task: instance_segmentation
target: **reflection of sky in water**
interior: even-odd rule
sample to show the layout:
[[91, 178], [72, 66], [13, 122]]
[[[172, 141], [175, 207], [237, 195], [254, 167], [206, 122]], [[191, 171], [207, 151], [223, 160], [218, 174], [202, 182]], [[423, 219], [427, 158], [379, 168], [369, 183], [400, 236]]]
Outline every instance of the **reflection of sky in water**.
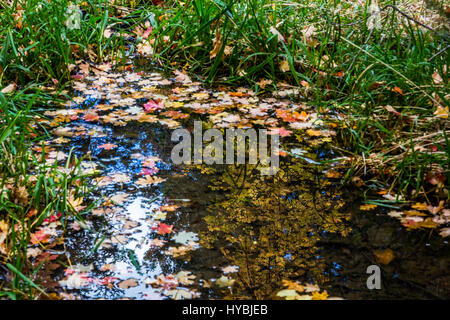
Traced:
[[[113, 291], [114, 298], [124, 297], [142, 299], [159, 299], [163, 298], [158, 291], [150, 286], [146, 286], [143, 280], [148, 277], [153, 278], [160, 274], [164, 273], [161, 267], [158, 263], [151, 263], [146, 259], [146, 255], [149, 248], [149, 240], [156, 234], [151, 228], [152, 224], [149, 221], [149, 213], [155, 211], [161, 205], [157, 201], [149, 203], [148, 199], [138, 196], [130, 202], [126, 203], [117, 218], [124, 218], [139, 223], [138, 227], [127, 230], [124, 230], [128, 241], [126, 244], [117, 246], [118, 254], [107, 257], [103, 262], [101, 259], [101, 248], [98, 263], [107, 264], [114, 264], [115, 270], [107, 275], [121, 280], [132, 279], [138, 279], [138, 286], [125, 289], [116, 289], [111, 291], [110, 296]], [[106, 293], [103, 289], [95, 286], [91, 286], [81, 290], [82, 294], [92, 298], [101, 297]], [[138, 271], [127, 254], [128, 250], [132, 251], [140, 267]], [[111, 219], [111, 224], [114, 225], [121, 219]]]

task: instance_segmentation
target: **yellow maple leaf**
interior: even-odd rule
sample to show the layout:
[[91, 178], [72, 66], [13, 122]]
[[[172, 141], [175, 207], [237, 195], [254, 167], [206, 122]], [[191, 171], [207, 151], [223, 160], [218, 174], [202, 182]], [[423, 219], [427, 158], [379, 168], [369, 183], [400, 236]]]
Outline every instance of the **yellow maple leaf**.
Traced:
[[322, 134], [323, 133], [319, 130], [309, 129], [306, 131], [308, 135], [313, 136], [321, 136]]
[[428, 228], [433, 229], [431, 228], [436, 228], [439, 224], [433, 221], [432, 218], [427, 218], [426, 220], [417, 224], [418, 226], [424, 228]]
[[286, 72], [289, 71], [290, 67], [288, 62], [289, 61], [285, 60], [281, 62], [280, 65], [280, 69], [282, 72]]
[[312, 300], [326, 300], [328, 298], [328, 294], [327, 291], [325, 291], [321, 293], [320, 293], [316, 291], [314, 292], [312, 292]]
[[425, 203], [420, 203], [418, 202], [410, 207], [414, 208], [413, 209], [426, 211], [427, 209], [427, 204]]
[[360, 208], [360, 210], [367, 211], [374, 209], [378, 206], [374, 204], [364, 204], [366, 205], [361, 205]]
[[439, 105], [434, 113], [435, 116], [439, 118], [447, 119], [449, 115], [449, 108], [448, 106], [444, 108], [445, 107], [440, 106]]
[[293, 281], [287, 280], [282, 280], [283, 287], [284, 286], [288, 288], [286, 289], [296, 290], [298, 292], [303, 292], [305, 290], [304, 286], [299, 284], [299, 283]]

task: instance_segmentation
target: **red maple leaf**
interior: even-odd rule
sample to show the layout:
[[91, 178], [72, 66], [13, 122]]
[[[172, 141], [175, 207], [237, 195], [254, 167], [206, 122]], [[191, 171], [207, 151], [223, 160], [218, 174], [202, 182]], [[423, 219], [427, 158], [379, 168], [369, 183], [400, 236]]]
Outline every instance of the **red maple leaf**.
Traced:
[[267, 133], [270, 135], [274, 134], [278, 134], [279, 136], [284, 137], [291, 135], [292, 131], [286, 130], [286, 129], [282, 127], [280, 128], [270, 128], [270, 131]]
[[44, 229], [40, 229], [34, 233], [33, 232], [30, 236], [30, 240], [32, 244], [45, 243], [49, 242], [49, 240], [50, 234], [45, 233], [45, 231]]
[[173, 230], [173, 225], [168, 225], [164, 223], [159, 223], [157, 227], [152, 227], [152, 229], [157, 231], [157, 233], [162, 235], [171, 233]]
[[67, 275], [71, 275], [76, 273], [76, 272], [75, 270], [71, 268], [66, 268], [68, 269], [64, 269], [64, 274]]
[[159, 168], [158, 167], [154, 167], [152, 168], [143, 168], [140, 173], [142, 175], [151, 175], [156, 174], [159, 170]]
[[71, 75], [71, 78], [77, 80], [82, 80], [84, 77], [82, 74], [78, 73], [74, 75]]
[[55, 214], [50, 216], [50, 217], [43, 220], [45, 222], [50, 222], [50, 223], [55, 221], [59, 219], [61, 216], [62, 215], [61, 212], [59, 212]]
[[164, 103], [159, 99], [158, 99], [155, 101], [154, 101], [150, 99], [143, 107], [145, 112], [149, 112], [158, 110], [163, 108], [164, 107]]

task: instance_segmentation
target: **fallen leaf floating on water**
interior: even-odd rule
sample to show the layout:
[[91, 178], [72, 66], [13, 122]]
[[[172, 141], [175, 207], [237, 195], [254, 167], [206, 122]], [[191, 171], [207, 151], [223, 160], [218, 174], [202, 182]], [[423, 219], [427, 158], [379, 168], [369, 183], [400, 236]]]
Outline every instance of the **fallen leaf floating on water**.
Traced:
[[295, 291], [297, 290], [289, 289], [285, 289], [278, 292], [277, 292], [276, 296], [283, 298], [285, 298], [285, 300], [312, 300], [312, 297], [308, 295], [305, 295], [301, 296]]
[[320, 289], [318, 285], [314, 284], [313, 284], [308, 283], [303, 286], [304, 287], [304, 291], [307, 292], [313, 292], [318, 291], [316, 292], [320, 291]]
[[440, 233], [439, 233], [442, 237], [446, 237], [450, 236], [450, 228], [445, 228], [441, 229]]
[[142, 168], [142, 170], [140, 172], [141, 175], [153, 175], [159, 172], [159, 168], [155, 167], [151, 168]]
[[165, 181], [165, 179], [159, 177], [155, 177], [150, 175], [148, 175], [144, 177], [146, 178], [141, 178], [136, 181], [136, 184], [139, 185], [143, 186], [152, 185], [156, 185], [160, 183]]
[[92, 210], [92, 214], [95, 216], [111, 215], [117, 211], [117, 208], [111, 208], [107, 207], [109, 208], [97, 208]]
[[118, 147], [117, 145], [109, 143], [105, 144], [103, 144], [98, 146], [99, 149], [111, 150]]
[[153, 279], [148, 278], [144, 280], [144, 284], [153, 286], [154, 287], [161, 287], [165, 289], [172, 289], [177, 287], [178, 285], [178, 280], [175, 276], [171, 274], [166, 276], [162, 274]]
[[111, 238], [111, 243], [118, 244], [126, 244], [128, 241], [128, 239], [126, 235], [119, 234], [121, 235], [116, 235], [112, 237]]
[[226, 287], [230, 287], [234, 284], [235, 280], [236, 279], [229, 278], [225, 276], [221, 276], [220, 278], [215, 281], [215, 284], [220, 287], [222, 288]]
[[97, 113], [93, 112], [88, 112], [90, 113], [85, 113], [84, 117], [82, 118], [86, 121], [89, 122], [98, 121], [99, 119], [99, 115]]
[[209, 98], [209, 93], [207, 92], [198, 92], [200, 93], [196, 93], [192, 95], [192, 98], [198, 100], [205, 100]]
[[193, 299], [193, 293], [185, 289], [176, 289], [174, 290], [169, 290], [164, 292], [165, 294], [175, 300]]
[[172, 110], [165, 112], [164, 112], [160, 114], [170, 118], [175, 119], [184, 119], [190, 117], [190, 115], [188, 114], [183, 113], [179, 111]]
[[394, 252], [390, 249], [387, 249], [383, 250], [374, 250], [373, 253], [375, 257], [377, 262], [380, 263], [387, 265], [395, 258]]
[[49, 243], [51, 239], [55, 236], [57, 236], [57, 231], [55, 226], [51, 224], [51, 225], [43, 227], [39, 227], [34, 233], [30, 234], [30, 242], [33, 244], [45, 243]]
[[375, 209], [378, 206], [374, 204], [364, 204], [366, 205], [361, 205], [360, 208], [360, 210], [367, 211]]
[[390, 216], [394, 218], [402, 218], [403, 216], [403, 212], [399, 211], [391, 211], [387, 214]]
[[164, 107], [164, 103], [159, 99], [155, 100], [157, 101], [150, 100], [146, 103], [145, 103], [143, 107], [145, 112], [150, 112], [163, 109]]
[[419, 211], [413, 210], [407, 210], [402, 213], [406, 215], [407, 216], [426, 216], [426, 214]]
[[255, 83], [258, 84], [262, 89], [263, 87], [263, 89], [267, 86], [271, 84], [272, 84], [273, 81], [271, 80], [263, 79], [259, 79], [261, 80]]
[[444, 200], [441, 200], [438, 205], [439, 206], [435, 207], [431, 205], [427, 206], [427, 210], [432, 214], [435, 215], [439, 213], [444, 207], [444, 203], [445, 204]]
[[428, 205], [425, 203], [417, 203], [411, 206], [413, 209], [425, 211], [428, 209]]
[[180, 232], [172, 238], [175, 242], [181, 244], [186, 245], [190, 243], [196, 243], [194, 242], [198, 241], [198, 237], [196, 233], [183, 231], [181, 232]]
[[152, 42], [148, 40], [144, 40], [144, 41], [138, 44], [136, 48], [138, 53], [144, 56], [149, 56], [153, 55], [154, 52], [153, 47], [150, 42]]
[[164, 211], [173, 212], [177, 210], [179, 206], [177, 205], [165, 205], [158, 208], [162, 211]]
[[187, 271], [179, 271], [175, 276], [180, 284], [188, 286], [194, 284], [195, 275], [192, 275], [191, 272]]
[[324, 292], [320, 293], [316, 291], [314, 292], [312, 292], [312, 300], [327, 300], [328, 296], [328, 295], [327, 291], [322, 291]]
[[157, 231], [157, 233], [162, 235], [171, 233], [173, 230], [173, 225], [169, 225], [164, 223], [159, 223], [157, 227], [152, 227], [152, 229]]
[[314, 137], [318, 137], [322, 136], [326, 137], [333, 136], [337, 133], [335, 131], [327, 130], [319, 130], [309, 129], [305, 132], [309, 135]]
[[284, 128], [270, 128], [267, 134], [272, 135], [278, 135], [282, 137], [286, 137], [291, 135], [292, 133], [292, 131], [287, 130]]
[[123, 228], [125, 230], [132, 229], [138, 227], [139, 225], [139, 223], [135, 221], [129, 220], [128, 220], [124, 223]]
[[122, 194], [118, 194], [114, 195], [111, 197], [110, 198], [111, 201], [120, 205], [121, 205], [128, 200], [129, 194], [125, 193], [120, 193]]
[[305, 287], [297, 282], [292, 281], [288, 280], [282, 280], [282, 285], [288, 289], [292, 289], [298, 292], [303, 292], [305, 291]]
[[59, 281], [60, 286], [67, 287], [67, 289], [80, 289], [85, 286], [88, 285], [87, 277], [87, 273], [83, 273], [79, 274], [80, 273], [75, 273], [66, 277], [66, 279], [64, 280]]
[[222, 272], [225, 274], [229, 273], [233, 273], [238, 272], [239, 268], [238, 266], [227, 266], [222, 268]]
[[189, 77], [185, 72], [183, 72], [176, 70], [175, 72], [174, 70], [175, 77], [176, 75], [175, 80], [178, 82], [180, 82], [184, 84], [192, 84], [192, 80]]
[[306, 121], [308, 117], [308, 114], [304, 111], [299, 112], [295, 111], [288, 110], [282, 109], [277, 109], [276, 112], [277, 117], [282, 119], [285, 122], [289, 122]]
[[117, 173], [102, 177], [97, 177], [96, 179], [98, 186], [105, 186], [114, 183], [128, 183], [130, 182], [130, 178], [128, 175], [121, 173]]
[[67, 226], [73, 230], [78, 231], [82, 229], [89, 229], [91, 225], [91, 223], [90, 221], [86, 223], [86, 224], [80, 221], [74, 221]]
[[151, 216], [152, 219], [157, 220], [165, 220], [167, 216], [167, 213], [166, 212], [158, 211], [154, 213]]
[[184, 245], [177, 247], [169, 247], [169, 248], [166, 252], [165, 250], [165, 254], [173, 256], [175, 258], [183, 258], [186, 260], [190, 260], [190, 257], [188, 256], [191, 252], [192, 251], [196, 249], [192, 244], [187, 244], [189, 245]]
[[143, 161], [142, 166], [144, 167], [153, 168], [153, 167], [157, 165], [155, 164], [159, 161], [161, 161], [161, 159], [157, 157], [146, 157], [148, 158], [144, 158]]
[[122, 289], [127, 289], [131, 287], [135, 287], [138, 286], [138, 281], [135, 279], [131, 278], [131, 279], [124, 280], [117, 284], [118, 287]]
[[114, 264], [106, 264], [99, 270], [104, 272], [107, 271], [114, 271], [116, 268]]
[[167, 241], [158, 239], [153, 239], [149, 241], [150, 245], [150, 246], [159, 247], [163, 247]]

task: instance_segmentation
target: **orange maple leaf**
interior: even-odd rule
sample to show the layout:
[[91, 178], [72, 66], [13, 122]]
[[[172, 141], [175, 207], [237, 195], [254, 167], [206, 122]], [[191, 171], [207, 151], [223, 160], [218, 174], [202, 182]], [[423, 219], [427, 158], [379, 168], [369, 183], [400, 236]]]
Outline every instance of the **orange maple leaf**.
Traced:
[[404, 94], [401, 88], [397, 86], [396, 86], [391, 89], [392, 91], [397, 93], [401, 95], [405, 95]]
[[93, 112], [89, 112], [84, 115], [84, 120], [90, 122], [99, 120], [99, 115], [97, 113]]

